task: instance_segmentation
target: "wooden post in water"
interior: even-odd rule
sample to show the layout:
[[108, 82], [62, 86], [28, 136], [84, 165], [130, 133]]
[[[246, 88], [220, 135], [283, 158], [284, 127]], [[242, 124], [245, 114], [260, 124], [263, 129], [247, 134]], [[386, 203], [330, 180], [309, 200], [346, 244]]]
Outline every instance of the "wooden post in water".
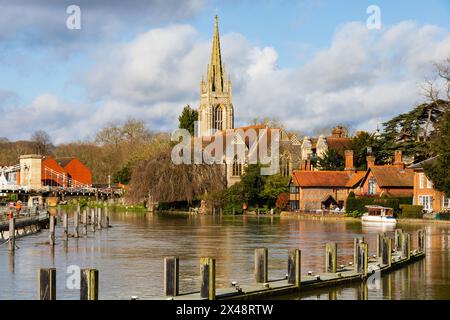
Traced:
[[82, 269], [80, 275], [81, 276], [80, 281], [80, 300], [98, 300], [99, 278], [99, 274], [97, 269]]
[[387, 235], [384, 233], [378, 233], [377, 236], [377, 257], [380, 258], [382, 257], [383, 247], [383, 238]]
[[[68, 239], [68, 215], [66, 211], [65, 211], [63, 215], [63, 238], [66, 242]], [[58, 208], [58, 212], [60, 210], [59, 206]]]
[[49, 224], [50, 222], [49, 231], [50, 232], [49, 239], [50, 245], [53, 246], [55, 245], [55, 216], [51, 215], [50, 214], [49, 220], [50, 218]]
[[82, 222], [83, 226], [83, 236], [87, 236], [88, 220], [88, 214], [87, 209], [84, 209], [83, 212]]
[[102, 208], [98, 208], [97, 223], [97, 229], [100, 230], [102, 229]]
[[364, 237], [356, 237], [358, 238], [354, 238], [354, 258], [353, 265], [356, 266], [357, 264], [357, 259], [359, 252], [359, 244], [364, 242]]
[[408, 260], [410, 259], [411, 253], [411, 238], [409, 233], [403, 233], [402, 236], [402, 257], [407, 259]]
[[360, 242], [358, 246], [357, 256], [356, 267], [356, 272], [361, 273], [365, 276], [367, 276], [368, 268], [368, 244], [363, 242]]
[[9, 240], [8, 238], [9, 246], [9, 251], [14, 252], [15, 250], [15, 219], [17, 218], [11, 217], [9, 221]]
[[107, 228], [109, 228], [109, 216], [108, 207], [105, 207], [105, 228], [109, 229]]
[[74, 213], [74, 238], [78, 238], [79, 236], [79, 230], [80, 212], [80, 207], [79, 205]]
[[423, 252], [424, 254], [426, 250], [425, 241], [425, 236], [426, 234], [425, 229], [419, 229], [417, 234], [418, 236], [418, 252]]
[[200, 259], [200, 273], [201, 283], [200, 296], [203, 298], [207, 298], [210, 300], [215, 300], [216, 291], [215, 284], [216, 273], [215, 270], [215, 258], [205, 257]]
[[388, 237], [383, 237], [382, 240], [382, 249], [381, 258], [382, 256], [381, 263], [384, 265], [388, 265], [390, 268], [392, 264], [392, 239]]
[[301, 251], [298, 249], [293, 249], [295, 250], [290, 250], [288, 254], [288, 284], [292, 284], [296, 286], [296, 287], [300, 287], [301, 283]]
[[257, 248], [259, 249], [255, 249], [255, 275], [256, 283], [264, 283], [268, 282], [268, 249], [266, 248]]
[[94, 232], [95, 232], [95, 208], [92, 208], [91, 211], [91, 219], [90, 217], [91, 231]]
[[402, 236], [403, 232], [402, 229], [395, 229], [394, 242], [394, 247], [395, 251], [399, 251], [402, 250]]
[[39, 287], [38, 293], [39, 297], [39, 300], [56, 300], [56, 268], [41, 268], [38, 275]]
[[175, 256], [164, 257], [164, 292], [165, 296], [178, 296], [179, 292], [179, 258]]
[[336, 273], [337, 271], [337, 244], [335, 243], [328, 243], [326, 244], [325, 271], [328, 273]]

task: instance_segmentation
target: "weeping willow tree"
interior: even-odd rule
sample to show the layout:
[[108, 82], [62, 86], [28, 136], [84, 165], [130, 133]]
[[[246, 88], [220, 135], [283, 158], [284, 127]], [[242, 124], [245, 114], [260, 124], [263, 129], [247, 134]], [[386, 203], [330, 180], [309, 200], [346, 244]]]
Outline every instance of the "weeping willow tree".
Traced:
[[146, 202], [150, 199], [153, 202], [160, 202], [165, 203], [185, 201], [189, 203], [203, 198], [205, 194], [222, 190], [226, 187], [226, 183], [222, 165], [196, 164], [174, 164], [171, 159], [171, 153], [169, 148], [160, 152], [148, 160], [141, 161], [135, 166], [131, 176], [130, 187], [127, 197], [131, 202], [138, 203]]

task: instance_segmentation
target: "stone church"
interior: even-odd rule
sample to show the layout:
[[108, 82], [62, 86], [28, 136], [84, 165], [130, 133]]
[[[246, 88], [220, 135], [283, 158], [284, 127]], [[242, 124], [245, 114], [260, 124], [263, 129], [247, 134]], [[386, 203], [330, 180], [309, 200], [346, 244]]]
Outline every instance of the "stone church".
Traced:
[[[217, 14], [215, 20], [211, 59], [207, 69], [206, 75], [202, 75], [200, 86], [200, 100], [198, 126], [196, 139], [201, 139], [204, 146], [204, 141], [210, 141], [213, 136], [226, 135], [225, 131], [230, 132], [246, 132], [251, 129], [258, 132], [265, 128], [269, 137], [273, 130], [279, 130], [280, 134], [279, 147], [279, 173], [284, 176], [290, 176], [293, 170], [313, 170], [311, 162], [314, 157], [322, 155], [330, 149], [334, 149], [343, 155], [351, 141], [343, 127], [335, 127], [330, 136], [321, 135], [317, 138], [305, 137], [301, 140], [294, 134], [278, 128], [271, 128], [264, 124], [235, 128], [234, 123], [234, 106], [232, 100], [232, 83], [226, 72], [225, 67], [222, 61], [221, 52], [218, 19]], [[234, 143], [245, 145], [246, 159], [234, 159], [231, 165], [227, 165], [224, 160], [227, 185], [231, 186], [239, 181], [248, 163], [248, 153], [251, 148], [247, 139], [244, 138]]]

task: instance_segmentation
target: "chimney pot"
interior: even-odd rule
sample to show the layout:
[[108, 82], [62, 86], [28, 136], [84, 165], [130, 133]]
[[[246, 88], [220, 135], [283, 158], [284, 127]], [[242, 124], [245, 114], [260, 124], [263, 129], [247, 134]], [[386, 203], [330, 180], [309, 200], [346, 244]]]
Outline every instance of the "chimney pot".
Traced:
[[354, 154], [353, 150], [346, 150], [345, 153], [345, 170], [348, 171], [353, 171], [355, 170], [354, 165]]
[[400, 150], [396, 150], [394, 156], [394, 166], [396, 166], [400, 168], [404, 169], [405, 166], [403, 160], [402, 151]]
[[367, 161], [367, 168], [371, 168], [371, 167], [375, 166], [375, 157], [371, 155], [370, 155], [366, 157]]

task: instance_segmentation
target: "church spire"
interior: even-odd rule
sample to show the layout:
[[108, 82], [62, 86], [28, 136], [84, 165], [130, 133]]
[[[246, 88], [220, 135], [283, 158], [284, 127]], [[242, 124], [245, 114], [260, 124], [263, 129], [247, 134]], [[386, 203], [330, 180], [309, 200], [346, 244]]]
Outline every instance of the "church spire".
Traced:
[[220, 93], [224, 91], [224, 82], [225, 76], [222, 63], [221, 56], [220, 43], [218, 23], [218, 17], [216, 14], [215, 19], [215, 25], [213, 41], [211, 59], [208, 72], [208, 85], [211, 91]]

